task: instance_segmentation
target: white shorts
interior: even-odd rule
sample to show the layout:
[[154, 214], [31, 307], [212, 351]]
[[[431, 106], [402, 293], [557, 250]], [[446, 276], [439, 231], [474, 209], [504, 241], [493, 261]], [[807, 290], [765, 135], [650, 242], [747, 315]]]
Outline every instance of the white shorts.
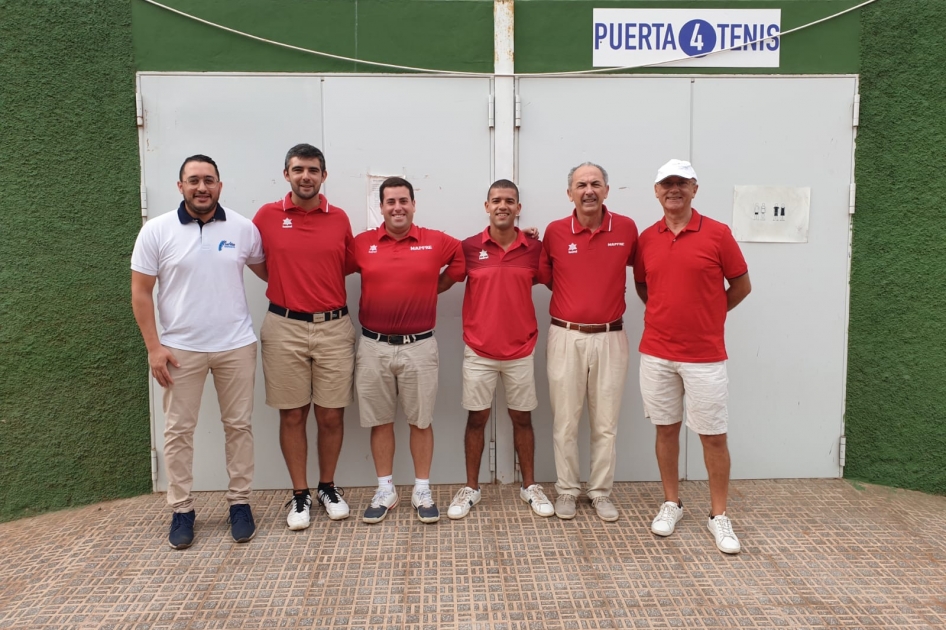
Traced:
[[645, 415], [656, 425], [671, 425], [683, 421], [685, 400], [686, 425], [699, 435], [714, 435], [728, 433], [728, 379], [726, 362], [700, 363], [674, 362], [642, 354], [640, 368], [640, 385]]
[[463, 382], [462, 407], [469, 411], [479, 411], [491, 408], [498, 379], [501, 375], [508, 409], [519, 411], [531, 411], [538, 407], [534, 374], [534, 352], [520, 359], [504, 361], [490, 359], [479, 356], [469, 346], [464, 346], [464, 357], [462, 370]]

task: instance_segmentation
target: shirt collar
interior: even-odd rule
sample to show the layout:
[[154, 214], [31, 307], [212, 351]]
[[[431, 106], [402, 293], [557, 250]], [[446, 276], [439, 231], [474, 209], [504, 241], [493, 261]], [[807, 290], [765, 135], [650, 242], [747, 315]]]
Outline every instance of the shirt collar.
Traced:
[[[412, 224], [405, 239], [401, 239], [399, 240], [412, 239], [419, 242], [420, 230], [416, 224]], [[387, 238], [389, 240], [396, 240], [388, 234], [383, 223], [377, 229], [377, 238], [379, 242], [383, 239]]]
[[[691, 231], [695, 232], [700, 230], [702, 221], [702, 217], [695, 208], [691, 208], [692, 214], [691, 218], [681, 232], [686, 231]], [[666, 222], [666, 215], [658, 223], [657, 228], [659, 233], [665, 232], [669, 229]]]
[[[612, 213], [603, 204], [603, 217], [602, 222], [596, 231], [610, 232], [612, 227], [613, 217]], [[591, 231], [581, 225], [577, 218], [577, 209], [575, 209], [572, 214], [571, 221], [571, 229], [573, 235], [585, 230]]]
[[226, 215], [224, 209], [218, 202], [213, 216], [209, 221], [205, 222], [199, 219], [193, 217], [187, 212], [184, 201], [182, 201], [178, 209], [178, 217], [181, 224], [186, 225], [193, 222], [200, 222], [204, 224], [214, 221], [226, 221]]
[[[510, 246], [509, 250], [519, 247], [525, 244], [526, 237], [522, 231], [518, 228], [514, 228], [516, 233], [516, 238]], [[481, 235], [481, 244], [485, 246], [486, 242], [491, 242], [500, 247], [499, 243], [492, 238], [489, 231], [489, 226], [486, 227]]]
[[[284, 212], [293, 209], [298, 210], [302, 212], [306, 212], [306, 210], [296, 205], [292, 202], [292, 193], [290, 192], [283, 198], [283, 208]], [[325, 196], [320, 193], [319, 196], [319, 206], [315, 210], [325, 213], [329, 213], [329, 205]]]

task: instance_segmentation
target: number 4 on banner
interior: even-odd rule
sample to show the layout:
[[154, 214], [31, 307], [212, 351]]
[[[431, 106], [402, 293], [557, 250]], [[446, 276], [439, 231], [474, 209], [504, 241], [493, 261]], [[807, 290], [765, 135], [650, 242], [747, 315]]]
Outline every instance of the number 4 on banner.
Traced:
[[689, 45], [697, 51], [702, 51], [703, 47], [703, 39], [700, 33], [700, 27], [698, 21], [694, 27], [693, 34]]

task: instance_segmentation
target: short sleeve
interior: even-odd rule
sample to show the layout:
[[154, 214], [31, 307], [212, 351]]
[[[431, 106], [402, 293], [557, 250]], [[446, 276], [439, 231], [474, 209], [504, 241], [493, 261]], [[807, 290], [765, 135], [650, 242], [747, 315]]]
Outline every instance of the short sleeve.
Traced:
[[447, 266], [445, 271], [448, 277], [457, 282], [461, 282], [465, 279], [466, 269], [465, 260], [460, 241], [446, 234], [441, 232], [441, 236], [443, 255], [442, 264]]
[[141, 229], [136, 240], [131, 259], [131, 269], [140, 273], [152, 276], [157, 276], [159, 271], [159, 251], [154, 224], [150, 220]]
[[748, 272], [748, 267], [743, 255], [728, 226], [723, 225], [722, 232], [719, 243], [719, 250], [720, 262], [723, 272], [725, 279], [733, 279], [743, 275]]

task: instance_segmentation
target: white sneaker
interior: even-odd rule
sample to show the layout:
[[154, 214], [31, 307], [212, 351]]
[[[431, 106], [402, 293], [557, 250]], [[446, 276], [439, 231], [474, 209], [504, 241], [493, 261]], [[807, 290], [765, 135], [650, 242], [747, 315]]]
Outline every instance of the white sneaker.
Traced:
[[332, 485], [325, 489], [318, 490], [318, 500], [325, 509], [330, 520], [342, 520], [348, 518], [350, 513], [349, 507], [343, 498], [344, 494], [344, 489]]
[[661, 507], [657, 515], [653, 521], [651, 527], [653, 533], [660, 536], [669, 536], [675, 531], [675, 525], [683, 518], [683, 510], [682, 506], [670, 501], [666, 501]]
[[542, 517], [549, 517], [555, 514], [554, 506], [544, 493], [542, 486], [538, 484], [534, 484], [526, 488], [520, 488], [520, 498], [531, 506], [534, 513]]
[[472, 488], [467, 486], [460, 489], [456, 494], [448, 509], [448, 517], [454, 520], [461, 519], [467, 516], [473, 506], [480, 502], [481, 498], [481, 490]]
[[284, 507], [291, 507], [287, 517], [287, 524], [289, 529], [294, 531], [306, 529], [310, 526], [310, 509], [312, 504], [312, 500], [309, 492], [301, 495], [294, 495]]
[[707, 526], [710, 532], [714, 535], [717, 548], [723, 553], [732, 554], [740, 553], [741, 547], [739, 541], [733, 530], [731, 520], [724, 514], [709, 518]]
[[378, 487], [369, 506], [364, 512], [363, 519], [364, 523], [377, 523], [384, 519], [388, 512], [397, 506], [399, 498], [396, 489], [392, 491], [387, 491]]

